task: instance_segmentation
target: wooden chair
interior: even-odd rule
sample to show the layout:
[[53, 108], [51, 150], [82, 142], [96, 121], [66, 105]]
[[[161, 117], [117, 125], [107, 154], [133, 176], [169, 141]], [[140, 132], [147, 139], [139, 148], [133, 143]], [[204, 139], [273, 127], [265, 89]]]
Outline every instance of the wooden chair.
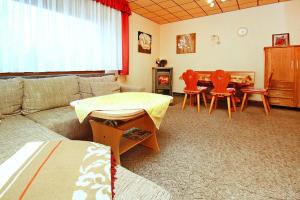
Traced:
[[212, 73], [211, 80], [213, 84], [214, 87], [212, 91], [210, 92], [212, 96], [211, 104], [210, 105], [209, 114], [211, 114], [213, 106], [215, 102], [215, 100], [219, 98], [220, 97], [225, 97], [227, 98], [227, 102], [229, 118], [231, 118], [231, 103], [230, 103], [232, 100], [234, 111], [236, 111], [236, 108], [234, 96], [235, 91], [234, 88], [227, 88], [228, 84], [230, 81], [230, 74], [222, 70], [216, 70], [216, 71]]
[[244, 94], [241, 107], [241, 112], [242, 112], [247, 104], [249, 94], [257, 94], [261, 95], [261, 97], [264, 107], [266, 115], [269, 115], [270, 111], [270, 105], [268, 99], [268, 90], [271, 83], [271, 79], [272, 79], [273, 72], [272, 72], [269, 77], [268, 80], [266, 87], [266, 88], [261, 89], [255, 88], [249, 88], [251, 87], [241, 89], [241, 90]]
[[192, 104], [192, 98], [195, 94], [197, 98], [197, 109], [199, 113], [200, 111], [200, 94], [202, 94], [203, 99], [206, 109], [207, 107], [207, 105], [205, 92], [207, 88], [208, 87], [198, 87], [197, 84], [199, 78], [197, 73], [190, 69], [187, 70], [187, 71], [182, 74], [182, 76], [181, 76], [184, 81], [186, 86], [185, 85], [184, 91], [185, 95], [184, 100], [182, 106], [182, 111], [185, 107], [185, 106], [188, 94], [190, 97], [190, 107]]

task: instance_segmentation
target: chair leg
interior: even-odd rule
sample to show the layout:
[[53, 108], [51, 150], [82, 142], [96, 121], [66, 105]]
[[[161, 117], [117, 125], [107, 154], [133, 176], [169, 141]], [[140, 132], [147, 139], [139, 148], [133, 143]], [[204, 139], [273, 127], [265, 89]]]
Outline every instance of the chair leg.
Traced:
[[197, 109], [199, 113], [200, 111], [200, 94], [198, 92], [197, 97]]
[[182, 106], [182, 110], [184, 110], [187, 98], [187, 94], [185, 92], [184, 100]]
[[265, 98], [267, 106], [269, 113], [271, 112], [270, 103], [269, 104], [269, 99], [266, 95]]
[[245, 104], [247, 97], [247, 93], [244, 93], [244, 94], [241, 107], [241, 112], [243, 112]]
[[215, 94], [212, 98], [210, 105], [209, 114], [211, 114], [212, 108], [214, 105], [215, 97], [216, 99]]
[[190, 106], [192, 106], [192, 94], [190, 94]]
[[247, 108], [248, 106], [248, 102], [249, 94], [247, 94], [247, 95], [244, 108]]
[[202, 92], [202, 96], [204, 103], [206, 110], [207, 108], [207, 104], [205, 92]]
[[214, 108], [217, 109], [218, 101], [218, 96], [216, 96]]
[[231, 120], [231, 109], [230, 100], [230, 96], [227, 96], [227, 101], [228, 111], [229, 117]]
[[237, 109], [236, 108], [235, 98], [234, 95], [231, 95], [231, 99], [233, 106], [235, 113]]
[[265, 95], [262, 94], [261, 96], [263, 103], [266, 115], [270, 114], [268, 112], [267, 104], [265, 99]]

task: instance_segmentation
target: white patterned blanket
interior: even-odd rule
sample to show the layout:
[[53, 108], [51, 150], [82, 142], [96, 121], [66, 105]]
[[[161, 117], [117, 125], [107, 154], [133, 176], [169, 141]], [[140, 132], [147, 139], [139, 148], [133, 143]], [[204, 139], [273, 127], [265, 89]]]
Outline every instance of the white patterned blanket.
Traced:
[[0, 166], [0, 199], [42, 199], [46, 200], [61, 199], [96, 199], [107, 200], [112, 199], [112, 178], [111, 151], [110, 147], [91, 142], [79, 141], [54, 141], [52, 142], [34, 142], [28, 143], [9, 159]]

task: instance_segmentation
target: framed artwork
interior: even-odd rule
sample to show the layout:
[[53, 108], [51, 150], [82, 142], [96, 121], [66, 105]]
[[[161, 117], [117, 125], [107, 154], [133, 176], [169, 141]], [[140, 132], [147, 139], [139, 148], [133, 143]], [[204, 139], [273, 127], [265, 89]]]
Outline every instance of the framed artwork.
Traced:
[[196, 33], [188, 33], [190, 34], [178, 35], [176, 37], [176, 53], [178, 54], [195, 53], [196, 51]]
[[272, 37], [272, 46], [289, 46], [290, 43], [289, 38], [289, 33], [284, 33], [280, 34], [273, 34]]
[[149, 34], [139, 31], [138, 32], [138, 52], [144, 53], [151, 54], [151, 48], [152, 40], [152, 36]]

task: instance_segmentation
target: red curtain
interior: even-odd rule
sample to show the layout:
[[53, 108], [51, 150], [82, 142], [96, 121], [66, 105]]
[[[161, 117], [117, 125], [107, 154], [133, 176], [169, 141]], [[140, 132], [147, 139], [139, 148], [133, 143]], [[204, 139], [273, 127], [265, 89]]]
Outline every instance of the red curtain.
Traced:
[[127, 0], [96, 0], [97, 3], [100, 3], [106, 6], [113, 8], [122, 12], [122, 70], [119, 71], [119, 74], [122, 75], [128, 75], [129, 73], [129, 15], [131, 14], [131, 10], [128, 4]]
[[122, 75], [128, 75], [129, 73], [129, 15], [126, 13], [122, 13], [122, 70], [119, 71], [119, 74]]

